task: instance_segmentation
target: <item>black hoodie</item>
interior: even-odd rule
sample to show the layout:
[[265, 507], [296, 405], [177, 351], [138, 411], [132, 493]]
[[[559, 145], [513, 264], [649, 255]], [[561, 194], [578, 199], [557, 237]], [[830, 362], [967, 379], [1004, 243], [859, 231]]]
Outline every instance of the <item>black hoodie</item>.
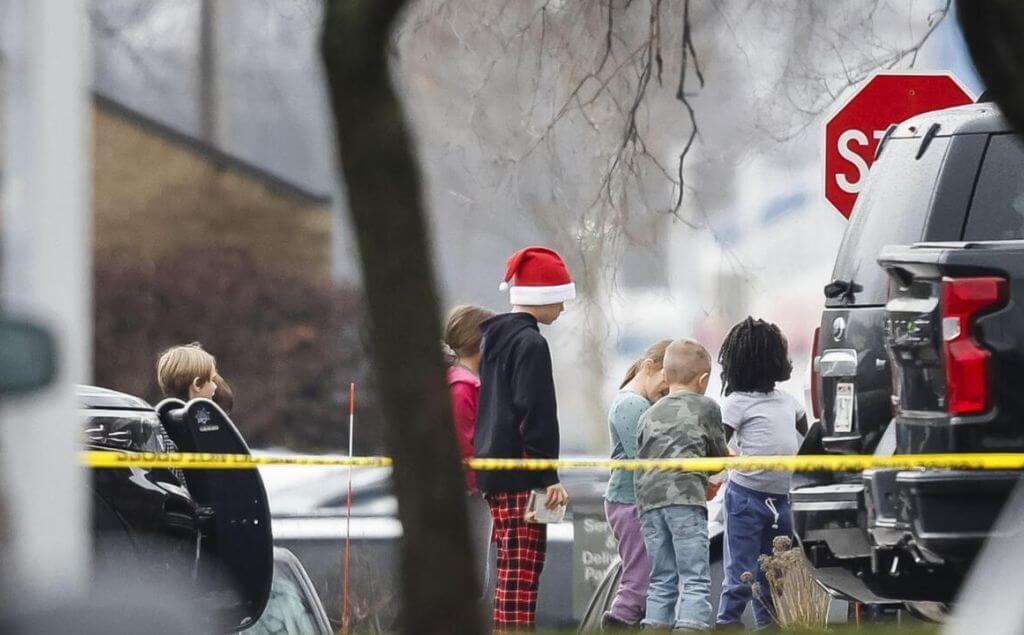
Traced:
[[[480, 372], [481, 385], [474, 442], [475, 456], [486, 458], [559, 458], [559, 434], [551, 358], [547, 342], [540, 333], [536, 318], [527, 313], [507, 313], [495, 317], [482, 324], [483, 339]], [[558, 482], [557, 472], [547, 471], [477, 471], [478, 487], [485, 492], [522, 491], [549, 486]]]

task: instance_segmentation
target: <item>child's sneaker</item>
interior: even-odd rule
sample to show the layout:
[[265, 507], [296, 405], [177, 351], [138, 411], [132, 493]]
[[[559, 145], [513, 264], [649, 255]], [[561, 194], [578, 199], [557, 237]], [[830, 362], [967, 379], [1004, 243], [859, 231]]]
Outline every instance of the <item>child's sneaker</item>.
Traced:
[[602, 615], [601, 624], [601, 630], [608, 631], [639, 630], [640, 626], [639, 624], [632, 624], [621, 620], [612, 615], [609, 611]]

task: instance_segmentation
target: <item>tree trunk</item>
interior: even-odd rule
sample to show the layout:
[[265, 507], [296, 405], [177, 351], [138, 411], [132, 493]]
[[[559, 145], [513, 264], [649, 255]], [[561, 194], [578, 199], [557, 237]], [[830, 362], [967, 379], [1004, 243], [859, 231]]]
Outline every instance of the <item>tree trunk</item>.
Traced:
[[404, 0], [326, 0], [321, 45], [335, 121], [342, 173], [362, 262], [365, 292], [369, 308], [373, 361], [382, 396], [380, 401], [387, 429], [385, 437], [395, 462], [394, 481], [404, 535], [401, 543], [403, 618], [403, 632], [423, 634], [480, 633], [481, 628], [464, 496], [464, 479], [454, 434], [439, 342], [441, 331], [426, 216], [421, 195], [420, 175], [402, 109], [391, 82], [387, 51], [394, 22], [404, 6]]
[[1021, 31], [1024, 27], [1024, 6], [1017, 0], [962, 0], [956, 3], [958, 19], [975, 66], [986, 86], [986, 94], [998, 104], [1016, 131], [1024, 130], [1024, 42], [1021, 38]]

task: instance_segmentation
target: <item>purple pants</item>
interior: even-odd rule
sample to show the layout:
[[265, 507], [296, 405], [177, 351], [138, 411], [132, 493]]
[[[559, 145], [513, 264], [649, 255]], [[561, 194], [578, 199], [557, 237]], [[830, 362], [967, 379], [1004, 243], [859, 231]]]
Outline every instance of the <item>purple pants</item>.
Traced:
[[607, 517], [618, 544], [618, 551], [623, 564], [620, 582], [610, 610], [613, 617], [629, 624], [638, 624], [645, 615], [648, 587], [651, 568], [646, 551], [639, 515], [635, 506], [605, 500], [604, 504]]

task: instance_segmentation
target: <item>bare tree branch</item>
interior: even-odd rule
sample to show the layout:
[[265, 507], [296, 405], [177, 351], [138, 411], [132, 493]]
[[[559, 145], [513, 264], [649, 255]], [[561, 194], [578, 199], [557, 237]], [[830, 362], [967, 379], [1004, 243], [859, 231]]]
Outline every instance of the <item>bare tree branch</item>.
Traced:
[[705, 85], [704, 79], [693, 42], [690, 15], [690, 0], [685, 0], [683, 15], [683, 21], [680, 77], [676, 97], [683, 105], [686, 110], [690, 123], [690, 133], [678, 158], [677, 171], [677, 186], [678, 192], [675, 204], [671, 211], [672, 215], [679, 219], [679, 212], [683, 204], [685, 193], [685, 161], [695, 141], [699, 135], [699, 129], [694, 108], [687, 94], [685, 85], [691, 59], [701, 89]]

